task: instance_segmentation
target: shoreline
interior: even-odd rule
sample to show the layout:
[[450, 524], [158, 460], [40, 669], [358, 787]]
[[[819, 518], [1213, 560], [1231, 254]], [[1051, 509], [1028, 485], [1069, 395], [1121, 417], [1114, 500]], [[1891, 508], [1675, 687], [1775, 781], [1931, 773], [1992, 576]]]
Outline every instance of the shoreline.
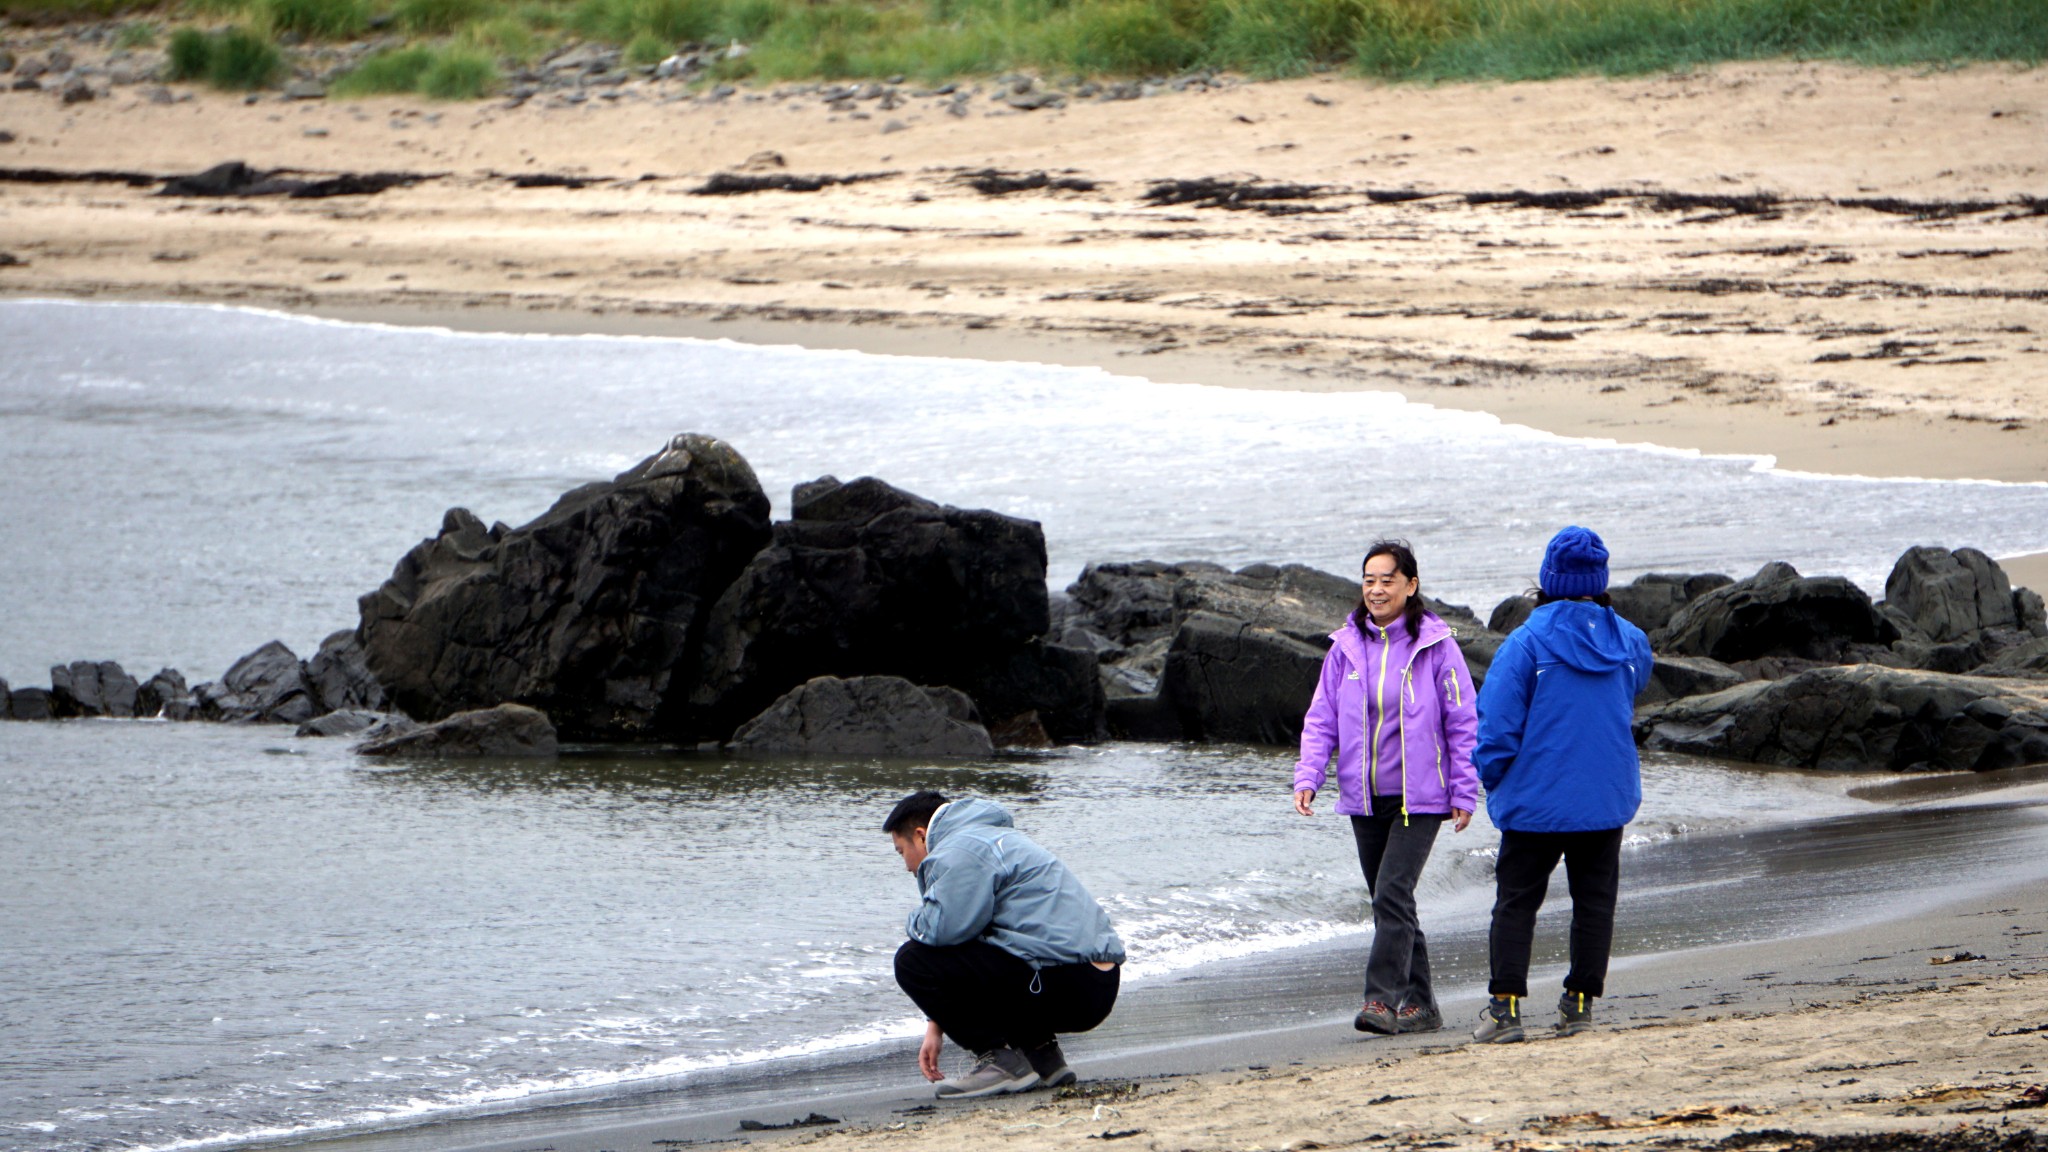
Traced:
[[[854, 1057], [753, 1069], [754, 1084], [720, 1099], [688, 1086], [639, 1085], [606, 1100], [535, 1107], [303, 1143], [358, 1152], [501, 1152], [545, 1146], [572, 1152], [789, 1139], [859, 1147], [921, 1139], [940, 1149], [986, 1138], [1031, 1148], [1062, 1146], [1097, 1130], [1053, 1131], [1102, 1118], [1092, 1105], [1105, 1099], [1124, 1112], [1109, 1128], [1156, 1127], [1131, 1105], [1199, 1094], [1204, 1103], [1177, 1123], [1238, 1125], [1235, 1135], [1183, 1133], [1158, 1148], [1279, 1147], [1258, 1135], [1305, 1120], [1260, 1094], [1303, 1076], [1352, 1085], [1331, 1093], [1355, 1106], [1371, 1097], [1430, 1098], [1399, 1086], [1437, 1075], [1438, 1061], [1519, 1059], [1485, 1052], [1540, 1052], [1547, 1062], [1593, 1056], [1605, 1079], [1575, 1086], [1576, 1094], [1615, 1102], [1548, 1109], [1544, 1115], [1603, 1107], [1612, 1118], [1701, 1104], [1686, 1071], [1695, 1060], [1714, 1059], [1712, 1029], [1730, 1024], [1799, 1034], [1774, 1040], [1805, 1052], [1806, 1034], [1866, 1000], [2011, 971], [2031, 980], [2020, 999], [2036, 995], [2048, 972], [2036, 935], [2048, 929], [2048, 872], [2031, 864], [1998, 880], [1947, 888], [1844, 890], [1839, 872], [1813, 872], [1806, 927], [1727, 944], [1700, 938], [1676, 948], [1631, 952], [1626, 942], [1672, 917], [1719, 915], [1695, 905], [1728, 892], [1723, 874], [1814, 851], [1845, 861], [1869, 883], [1887, 883], [1864, 856], [1868, 837], [1889, 827], [1910, 844], [1909, 823], [1983, 822], [2004, 845], [1982, 863], [2038, 856], [2048, 791], [2038, 771], [2016, 770], [1993, 781], [1972, 778], [1955, 791], [1873, 815], [1704, 838], [1637, 861], [1599, 1031], [1561, 1051], [1542, 1039], [1519, 1048], [1459, 1051], [1460, 1032], [1483, 998], [1484, 924], [1431, 923], [1448, 1024], [1440, 1033], [1396, 1038], [1362, 1038], [1349, 1029], [1348, 989], [1358, 959], [1356, 939], [1282, 950], [1135, 987], [1104, 1032], [1070, 1039], [1066, 1047], [1085, 1079], [1074, 1093], [1037, 1093], [935, 1111], [911, 1064], [912, 1041], [872, 1046]], [[1438, 1101], [1384, 1114], [1397, 1127], [1486, 1147], [1502, 1137], [1502, 1122], [1472, 1125], [1443, 1117]], [[1780, 1105], [1759, 1106], [1776, 1086], [1752, 1081], [1738, 1108], [1707, 1123], [1778, 1128]], [[1552, 990], [1560, 973], [1561, 892], [1543, 921], [1535, 981]], [[1643, 1028], [1672, 1055], [1661, 1072], [1628, 1078]], [[1976, 1028], [1979, 1013], [1944, 1035], [1910, 1043], [1943, 1053]], [[832, 1117], [825, 1129], [741, 1130], [742, 1121], [779, 1126], [814, 1114]], [[1897, 1036], [1851, 1029], [1829, 1040], [1897, 1047]], [[1500, 1089], [1501, 1083], [1450, 1077], [1450, 1095]], [[1536, 995], [1529, 1008], [1534, 1035], [1548, 1018], [1548, 999]], [[1737, 885], [1760, 895], [1781, 884], [1763, 875]], [[1329, 1147], [1360, 1141], [1307, 1131], [1298, 1135]], [[1930, 1072], [1907, 1067], [1901, 1088], [1915, 1089]], [[1929, 960], [1960, 953], [1981, 958], [1949, 967]]]
[[[2020, 273], [2048, 258], [2048, 216], [1991, 208], [2040, 191], [2034, 126], [2048, 116], [2048, 70], [1979, 66], [1932, 74], [1767, 62], [1649, 78], [1407, 88], [1329, 76], [1028, 113], [976, 103], [967, 116], [905, 111], [895, 132], [807, 101], [750, 91], [726, 102], [660, 104], [629, 89], [604, 109], [455, 104], [428, 111], [402, 99], [249, 103], [207, 92], [167, 106], [124, 97], [65, 107], [46, 94], [0, 92], [0, 164], [55, 170], [197, 171], [229, 157], [310, 172], [425, 171], [434, 178], [362, 198], [189, 200], [108, 183], [0, 183], [0, 214], [10, 233], [0, 295], [244, 303], [403, 322], [416, 311], [452, 326], [738, 336], [805, 344], [1096, 365], [1162, 380], [1315, 390], [1383, 390], [1560, 434], [1772, 458], [1784, 469], [1834, 474], [2048, 481], [2048, 379], [2032, 371], [2048, 299]], [[890, 174], [813, 191], [697, 196], [704, 178], [752, 166], [769, 173]], [[1065, 173], [1091, 189], [978, 192], [969, 177], [980, 170]], [[505, 173], [541, 171], [594, 183], [516, 190]], [[1234, 191], [1221, 198], [1175, 198], [1212, 177]]]

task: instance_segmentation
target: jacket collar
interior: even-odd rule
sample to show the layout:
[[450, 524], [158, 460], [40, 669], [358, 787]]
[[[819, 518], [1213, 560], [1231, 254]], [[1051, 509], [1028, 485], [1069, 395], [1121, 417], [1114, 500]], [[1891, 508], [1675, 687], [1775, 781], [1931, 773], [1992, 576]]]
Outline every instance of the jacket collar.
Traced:
[[[1420, 622], [1419, 637], [1414, 640], [1409, 651], [1410, 656], [1454, 634], [1449, 626], [1432, 612], [1424, 611]], [[1329, 635], [1333, 642], [1344, 650], [1354, 663], [1362, 663], [1366, 658], [1365, 637], [1348, 617], [1344, 624]], [[1407, 641], [1405, 624], [1398, 624], [1389, 630], [1390, 635], [1398, 640]]]

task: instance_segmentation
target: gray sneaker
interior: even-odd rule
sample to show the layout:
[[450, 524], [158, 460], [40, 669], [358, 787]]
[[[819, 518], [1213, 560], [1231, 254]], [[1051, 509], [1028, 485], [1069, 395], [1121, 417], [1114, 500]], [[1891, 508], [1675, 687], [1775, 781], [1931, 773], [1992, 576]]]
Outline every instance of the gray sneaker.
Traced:
[[1443, 1023], [1440, 1011], [1436, 1006], [1404, 1005], [1396, 1014], [1398, 1033], [1405, 1034], [1432, 1032], [1440, 1029]]
[[1354, 1019], [1354, 1027], [1357, 1031], [1387, 1035], [1396, 1034], [1399, 1030], [1395, 1011], [1385, 1003], [1375, 1000], [1367, 1000]]
[[1520, 1014], [1519, 1005], [1520, 997], [1491, 997], [1482, 1013], [1480, 1025], [1473, 1033], [1474, 1041], [1480, 1043], [1510, 1043], [1525, 1040], [1525, 1033]]
[[1039, 1086], [1054, 1089], [1071, 1085], [1077, 1081], [1077, 1075], [1067, 1064], [1059, 1044], [1055, 1040], [1025, 1053], [1027, 1059], [1039, 1078]]
[[943, 1100], [962, 1100], [1023, 1091], [1038, 1085], [1039, 1075], [1025, 1056], [1013, 1048], [1001, 1047], [982, 1054], [966, 1074], [941, 1081], [936, 1090], [937, 1098]]
[[1560, 1020], [1556, 1027], [1557, 1036], [1573, 1036], [1589, 1030], [1593, 1027], [1592, 1001], [1596, 998], [1586, 994], [1567, 990], [1561, 997], [1559, 1003]]

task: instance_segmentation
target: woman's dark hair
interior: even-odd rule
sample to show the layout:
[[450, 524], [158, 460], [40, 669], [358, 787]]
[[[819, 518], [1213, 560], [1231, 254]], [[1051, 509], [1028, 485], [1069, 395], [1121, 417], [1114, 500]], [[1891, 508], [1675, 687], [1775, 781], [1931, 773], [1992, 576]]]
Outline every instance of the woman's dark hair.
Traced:
[[1611, 596], [1605, 591], [1589, 597], [1555, 597], [1543, 592], [1539, 586], [1530, 593], [1533, 597], [1535, 607], [1540, 607], [1550, 603], [1571, 599], [1588, 600], [1600, 606], [1609, 608], [1613, 607]]
[[947, 802], [947, 798], [935, 791], [918, 791], [900, 800], [885, 819], [882, 830], [886, 833], [907, 835], [918, 828], [927, 828], [934, 813]]
[[[1377, 541], [1370, 545], [1361, 564], [1361, 571], [1375, 557], [1385, 555], [1394, 558], [1398, 575], [1420, 581], [1417, 561], [1409, 544], [1405, 540], [1391, 539]], [[1408, 599], [1404, 612], [1404, 619], [1411, 639], [1419, 639], [1421, 620], [1425, 610], [1418, 583], [1416, 593]], [[1370, 614], [1362, 593], [1351, 618], [1354, 625], [1362, 634]]]

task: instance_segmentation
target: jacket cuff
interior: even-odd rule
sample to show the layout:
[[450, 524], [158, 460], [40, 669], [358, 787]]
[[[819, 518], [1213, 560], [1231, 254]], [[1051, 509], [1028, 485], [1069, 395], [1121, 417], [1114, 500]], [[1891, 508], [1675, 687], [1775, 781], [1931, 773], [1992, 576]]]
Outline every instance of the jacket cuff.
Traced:
[[1326, 780], [1325, 773], [1308, 766], [1298, 765], [1295, 773], [1293, 791], [1312, 790], [1320, 793]]

